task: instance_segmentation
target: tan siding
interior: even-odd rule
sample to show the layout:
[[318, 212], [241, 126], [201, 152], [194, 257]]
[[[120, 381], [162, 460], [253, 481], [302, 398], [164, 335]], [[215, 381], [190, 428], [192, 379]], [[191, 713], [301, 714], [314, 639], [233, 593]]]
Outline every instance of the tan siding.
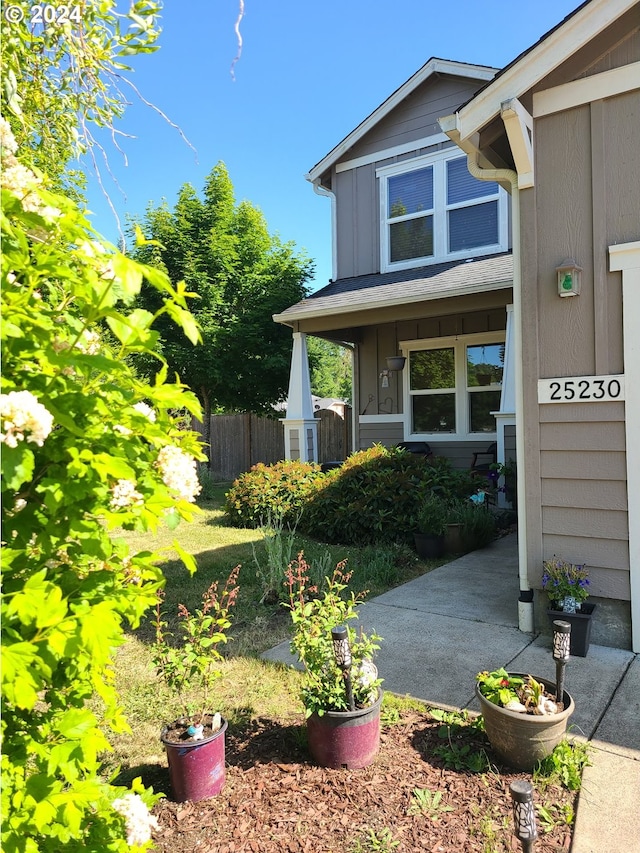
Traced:
[[543, 534], [550, 534], [565, 535], [569, 531], [573, 536], [617, 540], [624, 540], [628, 538], [627, 512], [616, 510], [568, 507], [543, 507]]
[[379, 443], [389, 446], [393, 446], [403, 440], [403, 425], [401, 422], [395, 423], [390, 423], [386, 422], [378, 424], [360, 424], [358, 432], [359, 438], [358, 445], [358, 449], [365, 449]]
[[390, 148], [410, 141], [441, 133], [437, 118], [450, 114], [482, 85], [480, 81], [466, 81], [460, 78], [442, 77], [431, 77], [383, 119], [350, 150], [343, 159], [347, 160], [370, 154], [382, 149]]
[[609, 402], [591, 403], [587, 402], [581, 403], [548, 404], [540, 406], [540, 423], [564, 422], [569, 423], [584, 422], [588, 421], [602, 423], [603, 437], [607, 434], [609, 422], [618, 421], [624, 423], [625, 411], [623, 402]]
[[543, 452], [548, 449], [561, 448], [577, 449], [583, 451], [591, 451], [602, 452], [606, 450], [619, 450], [624, 451], [625, 443], [625, 434], [624, 423], [619, 422], [609, 423], [604, 427], [600, 422], [577, 422], [541, 424], [541, 448]]
[[[593, 281], [590, 265], [592, 251], [590, 111], [587, 106], [547, 117], [536, 121], [536, 177], [537, 209], [547, 211], [547, 215], [538, 217], [538, 293], [542, 322], [539, 329], [540, 375], [544, 377], [592, 374], [595, 368], [594, 337]], [[581, 295], [576, 298], [559, 298], [557, 291], [555, 268], [567, 258], [574, 258], [583, 269]]]
[[550, 557], [556, 554], [574, 562], [585, 562], [588, 566], [590, 581], [590, 594], [597, 596], [630, 600], [629, 572], [619, 567], [628, 565], [628, 543], [622, 540], [590, 539], [550, 534], [545, 537], [545, 556]]
[[542, 485], [542, 499], [544, 507], [572, 507], [587, 508], [595, 510], [627, 510], [627, 497], [626, 482], [622, 481], [604, 482], [600, 480], [584, 480], [563, 479], [561, 480], [545, 480]]
[[558, 450], [544, 452], [541, 456], [541, 470], [542, 478], [563, 478], [609, 480], [626, 480], [626, 458], [624, 452], [602, 452], [591, 454], [587, 457], [584, 451], [575, 451]]

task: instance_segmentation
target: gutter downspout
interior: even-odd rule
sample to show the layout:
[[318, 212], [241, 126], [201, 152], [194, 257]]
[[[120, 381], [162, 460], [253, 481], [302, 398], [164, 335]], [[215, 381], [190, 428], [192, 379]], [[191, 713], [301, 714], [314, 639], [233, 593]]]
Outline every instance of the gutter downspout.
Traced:
[[332, 257], [332, 279], [334, 282], [337, 278], [337, 227], [336, 204], [336, 197], [334, 192], [320, 185], [319, 179], [313, 182], [313, 186], [314, 192], [320, 196], [329, 198], [331, 202], [331, 235]]
[[517, 172], [509, 169], [481, 168], [478, 163], [479, 151], [470, 139], [461, 140], [456, 113], [440, 120], [441, 129], [467, 154], [467, 163], [470, 174], [477, 179], [487, 181], [507, 182], [511, 185], [512, 209], [513, 302], [515, 379], [516, 454], [519, 465], [517, 482], [518, 518], [518, 564], [520, 593], [518, 601], [518, 617], [519, 629], [526, 633], [534, 633], [533, 591], [528, 581], [527, 530], [527, 517], [525, 479], [525, 445], [523, 424], [524, 404], [524, 393], [522, 347], [522, 302], [521, 298], [522, 276], [521, 263], [519, 186]]
[[467, 152], [467, 162], [469, 171], [474, 178], [486, 181], [509, 181], [511, 185], [512, 207], [513, 302], [514, 334], [513, 341], [513, 353], [515, 364], [516, 457], [520, 461], [517, 479], [518, 514], [518, 555], [520, 595], [518, 601], [518, 615], [519, 629], [526, 633], [534, 633], [533, 593], [528, 580], [527, 532], [527, 515], [525, 481], [525, 445], [523, 423], [524, 402], [522, 344], [522, 310], [521, 291], [522, 283], [520, 233], [520, 210], [518, 176], [515, 171], [507, 169], [483, 169], [477, 163], [478, 151]]

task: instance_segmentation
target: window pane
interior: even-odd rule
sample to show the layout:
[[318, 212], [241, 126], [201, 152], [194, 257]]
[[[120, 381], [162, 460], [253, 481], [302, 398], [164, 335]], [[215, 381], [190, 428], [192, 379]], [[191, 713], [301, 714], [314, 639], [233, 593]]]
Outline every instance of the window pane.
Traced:
[[390, 219], [396, 217], [433, 209], [433, 168], [432, 166], [388, 178], [388, 213]]
[[494, 182], [481, 181], [473, 177], [468, 171], [466, 157], [447, 161], [447, 204], [454, 204], [491, 195], [495, 195], [498, 191], [498, 185]]
[[455, 252], [477, 247], [492, 245], [499, 243], [498, 228], [498, 202], [494, 201], [473, 206], [456, 209], [449, 211], [449, 252]]
[[427, 216], [395, 223], [390, 225], [390, 262], [396, 262], [416, 258], [429, 257], [433, 255], [433, 216]]
[[495, 417], [489, 413], [498, 410], [500, 406], [500, 391], [469, 392], [470, 420], [470, 432], [496, 432], [496, 427]]
[[455, 393], [418, 396], [412, 396], [413, 408], [413, 415], [412, 432], [417, 433], [435, 433], [440, 432], [455, 433], [456, 429], [455, 416]]
[[502, 383], [505, 349], [505, 343], [467, 346], [467, 386], [472, 387]]
[[410, 390], [421, 390], [447, 388], [455, 388], [455, 365], [454, 352], [452, 348], [411, 352], [410, 357]]

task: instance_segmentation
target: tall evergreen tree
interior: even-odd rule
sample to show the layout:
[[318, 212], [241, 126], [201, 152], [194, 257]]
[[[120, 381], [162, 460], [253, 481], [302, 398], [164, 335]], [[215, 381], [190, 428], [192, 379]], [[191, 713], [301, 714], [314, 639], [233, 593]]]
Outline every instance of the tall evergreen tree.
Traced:
[[[273, 322], [272, 316], [306, 296], [306, 283], [314, 270], [311, 261], [291, 243], [284, 243], [269, 233], [265, 219], [260, 210], [247, 201], [236, 203], [232, 184], [225, 165], [219, 162], [207, 177], [201, 198], [191, 185], [183, 184], [173, 211], [166, 203], [149, 207], [140, 225], [145, 237], [151, 241], [134, 249], [133, 256], [167, 272], [172, 282], [185, 281], [188, 291], [196, 295], [190, 306], [201, 327], [203, 343], [194, 347], [177, 334], [169, 321], [159, 325], [160, 335], [159, 347], [170, 368], [197, 394], [203, 407], [205, 440], [208, 444], [210, 416], [213, 411], [248, 411], [271, 414], [273, 404], [284, 399], [287, 395], [292, 335], [289, 330]], [[140, 297], [144, 306], [155, 311], [159, 306], [157, 293], [146, 287]]]

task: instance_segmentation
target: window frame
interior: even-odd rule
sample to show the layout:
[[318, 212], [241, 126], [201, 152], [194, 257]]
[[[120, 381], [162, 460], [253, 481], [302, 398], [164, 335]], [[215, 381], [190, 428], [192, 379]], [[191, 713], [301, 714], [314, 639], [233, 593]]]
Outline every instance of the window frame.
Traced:
[[[380, 237], [380, 256], [381, 272], [386, 272], [430, 265], [449, 261], [493, 254], [508, 250], [508, 194], [499, 185], [496, 193], [461, 202], [447, 204], [447, 161], [466, 158], [457, 147], [450, 147], [435, 153], [416, 157], [376, 169], [376, 177], [379, 183]], [[449, 247], [448, 211], [497, 202], [498, 228], [498, 242], [473, 248], [450, 252]], [[408, 214], [404, 217], [388, 217], [389, 178], [426, 168], [433, 167], [433, 208], [429, 211]], [[392, 262], [390, 258], [390, 227], [393, 223], [420, 218], [433, 216], [433, 255]]]
[[[503, 364], [503, 382], [482, 386], [468, 387], [466, 369], [466, 348], [469, 346], [499, 344], [506, 344], [506, 329], [495, 332], [479, 333], [468, 335], [452, 336], [404, 341], [399, 342], [400, 351], [407, 359], [407, 364], [403, 372], [403, 429], [405, 440], [427, 440], [431, 443], [457, 441], [475, 441], [484, 440], [491, 441], [497, 439], [497, 431], [485, 432], [470, 432], [469, 394], [484, 391], [503, 391], [505, 376]], [[455, 408], [456, 432], [412, 432], [413, 408], [411, 399], [415, 396], [427, 396], [431, 393], [435, 393], [437, 389], [428, 389], [421, 391], [412, 391], [410, 387], [410, 358], [413, 351], [454, 349], [455, 391]]]

